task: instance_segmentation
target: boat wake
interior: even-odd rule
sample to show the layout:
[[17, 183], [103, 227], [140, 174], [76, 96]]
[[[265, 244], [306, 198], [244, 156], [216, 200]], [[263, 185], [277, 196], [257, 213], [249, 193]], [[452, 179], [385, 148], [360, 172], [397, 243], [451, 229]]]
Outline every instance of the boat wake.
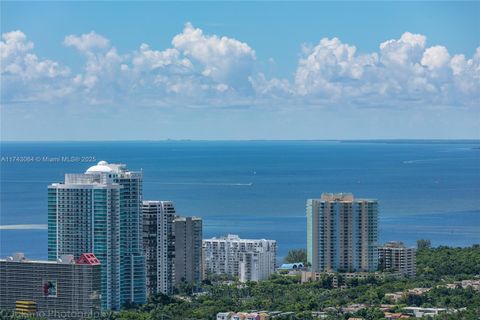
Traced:
[[165, 185], [194, 185], [213, 186], [253, 186], [253, 183], [227, 183], [207, 182], [154, 182], [151, 181], [147, 182], [143, 182], [145, 183], [149, 183]]

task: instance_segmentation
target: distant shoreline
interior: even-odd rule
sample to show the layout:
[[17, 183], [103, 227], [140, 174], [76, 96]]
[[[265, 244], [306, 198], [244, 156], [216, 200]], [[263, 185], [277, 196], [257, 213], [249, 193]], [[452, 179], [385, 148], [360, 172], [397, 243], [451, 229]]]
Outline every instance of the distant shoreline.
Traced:
[[139, 139], [137, 140], [0, 140], [0, 143], [107, 143], [145, 143], [168, 142], [231, 142], [235, 143], [240, 142], [326, 142], [349, 143], [375, 143], [398, 144], [476, 144], [480, 144], [480, 139], [231, 139], [219, 140], [197, 139], [167, 139], [149, 140]]

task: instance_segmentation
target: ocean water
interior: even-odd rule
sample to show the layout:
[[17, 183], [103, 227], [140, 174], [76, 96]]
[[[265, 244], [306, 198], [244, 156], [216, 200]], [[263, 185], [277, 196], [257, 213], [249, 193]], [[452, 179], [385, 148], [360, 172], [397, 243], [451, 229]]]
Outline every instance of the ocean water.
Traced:
[[[204, 220], [204, 237], [219, 236], [230, 232], [245, 238], [264, 238], [277, 240], [280, 260], [290, 248], [306, 247], [306, 228], [305, 203], [307, 198], [319, 197], [323, 192], [352, 192], [357, 197], [377, 198], [380, 206], [380, 242], [397, 240], [413, 246], [419, 238], [431, 239], [433, 245], [465, 246], [480, 242], [480, 150], [478, 141], [408, 141], [386, 142], [292, 141], [163, 141], [157, 142], [1, 142], [0, 184], [0, 256], [6, 256], [15, 251], [22, 251], [33, 258], [47, 258], [47, 230], [40, 226], [47, 224], [47, 187], [50, 183], [62, 181], [64, 173], [81, 173], [100, 160], [126, 163], [130, 169], [144, 171], [144, 198], [151, 200], [174, 200], [178, 214], [201, 216]], [[5, 230], [6, 225], [11, 226], [12, 230]]]

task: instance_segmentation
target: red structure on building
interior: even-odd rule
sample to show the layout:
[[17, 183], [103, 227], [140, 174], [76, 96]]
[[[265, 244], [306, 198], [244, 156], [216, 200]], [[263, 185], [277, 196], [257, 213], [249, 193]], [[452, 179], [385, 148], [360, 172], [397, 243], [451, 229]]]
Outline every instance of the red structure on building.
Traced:
[[100, 265], [100, 262], [93, 253], [84, 253], [77, 259], [76, 264], [81, 264], [96, 265]]

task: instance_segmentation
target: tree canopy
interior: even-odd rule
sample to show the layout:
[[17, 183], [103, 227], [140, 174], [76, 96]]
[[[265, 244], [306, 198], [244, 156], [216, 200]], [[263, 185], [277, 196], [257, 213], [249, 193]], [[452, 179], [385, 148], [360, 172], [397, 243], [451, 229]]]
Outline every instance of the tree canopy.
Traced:
[[287, 256], [285, 256], [284, 261], [286, 263], [294, 263], [301, 262], [305, 265], [307, 265], [307, 253], [306, 249], [291, 249], [290, 251], [289, 249]]

